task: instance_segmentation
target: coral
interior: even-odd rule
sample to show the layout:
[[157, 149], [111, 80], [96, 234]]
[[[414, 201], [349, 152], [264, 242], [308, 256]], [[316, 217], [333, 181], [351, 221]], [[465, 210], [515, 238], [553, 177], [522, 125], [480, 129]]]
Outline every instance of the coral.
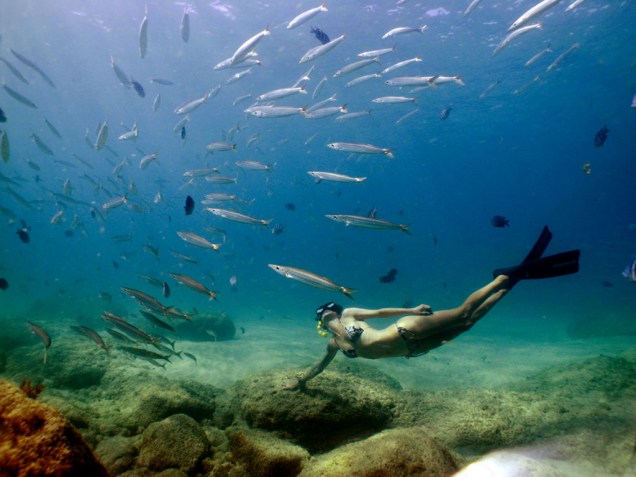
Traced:
[[30, 398], [17, 387], [6, 381], [0, 381], [0, 421], [2, 425], [0, 436], [0, 468], [7, 475], [22, 477], [40, 475], [55, 475], [60, 476], [83, 475], [94, 477], [107, 476], [106, 470], [93, 454], [80, 435], [66, 419], [57, 411]]

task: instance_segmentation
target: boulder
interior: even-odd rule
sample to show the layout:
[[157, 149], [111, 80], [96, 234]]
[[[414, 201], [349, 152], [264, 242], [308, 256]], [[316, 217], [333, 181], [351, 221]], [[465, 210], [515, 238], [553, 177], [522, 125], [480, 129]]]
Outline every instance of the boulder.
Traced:
[[137, 450], [135, 446], [135, 438], [120, 436], [114, 436], [101, 441], [96, 448], [95, 452], [110, 474], [114, 475], [118, 475], [128, 470], [133, 467], [137, 454]]
[[227, 432], [233, 462], [237, 460], [250, 477], [292, 477], [297, 476], [311, 456], [305, 449], [278, 438], [267, 432], [245, 428], [229, 428]]
[[6, 381], [0, 381], [0, 444], [0, 469], [8, 475], [14, 476], [55, 475], [61, 476], [82, 475], [98, 477], [108, 475], [107, 471], [97, 459], [75, 428], [57, 411], [28, 397], [21, 389]]
[[244, 422], [251, 427], [275, 432], [312, 452], [323, 452], [334, 448], [349, 440], [367, 437], [385, 428], [393, 419], [397, 394], [387, 386], [351, 374], [345, 375], [332, 371], [326, 371], [308, 383], [304, 391], [292, 392], [284, 389], [284, 384], [294, 376], [288, 372], [278, 372], [256, 375], [237, 383], [218, 398], [214, 422], [217, 427], [224, 428], [235, 422]]
[[345, 475], [383, 477], [407, 476], [428, 477], [445, 477], [457, 471], [461, 464], [449, 450], [439, 444], [424, 427], [411, 427], [383, 431], [365, 440], [345, 445], [312, 459], [305, 467], [298, 477], [339, 477]]
[[209, 452], [210, 444], [205, 433], [195, 420], [184, 414], [178, 414], [169, 417], [159, 422], [152, 423], [143, 433], [137, 465], [159, 471], [174, 468], [189, 474], [195, 471], [203, 458]]

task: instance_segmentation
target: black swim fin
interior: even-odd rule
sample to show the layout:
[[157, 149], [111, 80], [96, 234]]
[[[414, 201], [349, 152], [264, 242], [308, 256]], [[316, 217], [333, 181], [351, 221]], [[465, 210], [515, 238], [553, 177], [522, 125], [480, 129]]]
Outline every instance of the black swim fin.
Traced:
[[539, 279], [548, 278], [571, 274], [578, 272], [579, 268], [579, 264], [580, 250], [569, 251], [525, 262], [517, 266], [497, 269], [493, 272], [493, 276], [506, 275], [515, 283], [520, 280], [525, 279]]
[[510, 290], [519, 280], [526, 279], [536, 279], [547, 278], [576, 273], [579, 269], [579, 264], [580, 250], [573, 250], [541, 258], [542, 255], [552, 239], [552, 234], [546, 225], [544, 227], [539, 237], [530, 251], [523, 261], [517, 266], [495, 269], [492, 276], [506, 275], [511, 279], [507, 287]]

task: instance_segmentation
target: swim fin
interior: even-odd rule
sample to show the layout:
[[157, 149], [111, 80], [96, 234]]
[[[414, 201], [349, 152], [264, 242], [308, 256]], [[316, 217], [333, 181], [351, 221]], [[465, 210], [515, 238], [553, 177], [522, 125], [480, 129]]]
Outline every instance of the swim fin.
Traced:
[[579, 262], [580, 250], [573, 250], [525, 262], [517, 266], [497, 269], [493, 272], [493, 276], [506, 275], [516, 282], [522, 279], [541, 279], [576, 273], [579, 269]]
[[517, 266], [495, 269], [492, 276], [507, 275], [510, 279], [507, 289], [511, 289], [519, 280], [526, 279], [538, 279], [547, 278], [576, 273], [579, 269], [579, 264], [580, 250], [573, 250], [545, 257], [541, 257], [550, 242], [552, 238], [552, 234], [546, 225], [536, 242], [524, 260]]

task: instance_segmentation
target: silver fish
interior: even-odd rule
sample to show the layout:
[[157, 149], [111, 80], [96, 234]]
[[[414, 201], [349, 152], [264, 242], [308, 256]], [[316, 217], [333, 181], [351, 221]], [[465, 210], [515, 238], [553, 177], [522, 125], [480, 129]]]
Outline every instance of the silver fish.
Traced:
[[191, 289], [198, 292], [208, 296], [210, 300], [215, 300], [218, 293], [210, 290], [202, 284], [196, 280], [186, 275], [178, 274], [174, 273], [170, 273], [170, 276], [176, 280], [180, 284], [186, 286]]
[[515, 38], [520, 35], [528, 32], [535, 29], [542, 29], [541, 23], [539, 22], [534, 24], [519, 28], [513, 31], [506, 36], [497, 46], [491, 55], [494, 56], [506, 46]]
[[327, 144], [327, 147], [339, 151], [363, 154], [383, 154], [390, 158], [395, 158], [391, 150], [387, 148], [382, 148], [369, 144], [354, 143], [344, 142], [335, 142]]
[[269, 27], [266, 27], [264, 30], [258, 33], [247, 40], [237, 49], [230, 59], [229, 66], [232, 66], [240, 62], [245, 59], [249, 52], [253, 50], [256, 45], [266, 36], [270, 35]]
[[29, 84], [28, 80], [24, 77], [21, 73], [14, 65], [4, 58], [0, 57], [0, 61], [1, 61], [5, 64], [15, 77], [21, 81], [26, 84]]
[[190, 35], [190, 22], [189, 15], [187, 9], [187, 5], [184, 9], [183, 15], [181, 20], [180, 29], [181, 37], [183, 41], [187, 43], [189, 39]]
[[116, 63], [111, 53], [111, 65], [118, 79], [122, 85], [129, 89], [131, 86], [131, 82], [128, 76]]
[[286, 28], [288, 29], [292, 29], [306, 22], [321, 12], [326, 12], [328, 11], [324, 4], [317, 7], [312, 8], [298, 15], [289, 22]]
[[348, 226], [352, 226], [382, 230], [400, 230], [410, 235], [411, 234], [406, 224], [400, 224], [394, 223], [381, 219], [363, 216], [353, 215], [335, 215], [331, 214], [325, 216], [332, 220], [343, 223]]
[[357, 70], [374, 63], [379, 63], [379, 57], [373, 57], [375, 58], [360, 60], [346, 65], [334, 73], [333, 77], [339, 77]]
[[373, 74], [366, 75], [355, 78], [345, 84], [345, 87], [351, 87], [357, 85], [375, 78], [380, 78], [381, 74], [377, 73], [373, 73]]
[[539, 15], [558, 3], [561, 0], [543, 0], [529, 9], [525, 12], [516, 20], [511, 25], [508, 29], [509, 32], [519, 27], [534, 17]]
[[575, 50], [580, 47], [580, 43], [574, 43], [573, 45], [564, 52], [559, 55], [547, 68], [546, 71], [548, 72], [555, 68], [566, 58]]
[[148, 27], [147, 6], [146, 8], [144, 17], [140, 25], [139, 34], [139, 48], [140, 58], [144, 58], [147, 52], [147, 33]]
[[40, 67], [33, 62], [22, 55], [18, 53], [12, 49], [10, 49], [11, 53], [20, 61], [38, 73], [51, 87], [55, 88], [55, 84], [52, 81], [44, 72]]
[[342, 182], [354, 182], [359, 183], [364, 181], [367, 177], [354, 177], [346, 175], [335, 173], [320, 171], [308, 171], [307, 173], [311, 176], [315, 178], [317, 182], [323, 181]]
[[153, 103], [153, 112], [157, 112], [158, 108], [159, 109], [161, 102], [161, 97], [158, 93], [154, 98]]
[[272, 264], [267, 264], [271, 269], [283, 276], [300, 282], [308, 285], [327, 290], [340, 292], [350, 298], [353, 298], [352, 294], [355, 290], [351, 288], [340, 285], [325, 277], [303, 269], [287, 266]]
[[332, 49], [345, 39], [346, 36], [344, 34], [327, 43], [316, 47], [312, 48], [305, 53], [299, 62], [301, 64], [306, 62], [311, 61], [318, 57], [323, 55]]
[[31, 138], [41, 152], [45, 153], [44, 154], [53, 156], [54, 152], [44, 143], [38, 135], [32, 132], [31, 134]]
[[108, 136], [109, 129], [107, 119], [101, 125], [99, 129], [94, 147], [97, 150], [101, 150], [105, 146]]
[[206, 239], [196, 234], [190, 232], [186, 232], [178, 231], [177, 234], [181, 239], [187, 243], [203, 248], [211, 249], [217, 252], [222, 244], [215, 244], [210, 242]]
[[26, 322], [31, 331], [33, 335], [38, 335], [45, 347], [43, 359], [43, 365], [46, 365], [47, 356], [47, 352], [52, 342], [50, 337], [44, 329], [37, 325], [31, 322]]
[[418, 57], [414, 57], [406, 60], [401, 61], [389, 66], [382, 71], [381, 74], [386, 74], [400, 68], [402, 68], [408, 65], [414, 63], [420, 62], [424, 61], [422, 59]]
[[237, 212], [225, 209], [211, 208], [204, 209], [215, 215], [225, 219], [242, 223], [251, 224], [256, 224], [260, 225], [267, 226], [271, 223], [272, 219], [259, 219]]
[[407, 33], [416, 32], [422, 33], [428, 28], [427, 25], [423, 25], [420, 27], [398, 27], [391, 30], [385, 33], [381, 38], [384, 39]]
[[393, 52], [394, 52], [396, 48], [395, 46], [391, 48], [385, 48], [381, 49], [362, 52], [357, 54], [357, 56], [367, 58], [378, 57], [388, 53]]
[[261, 118], [275, 118], [286, 117], [301, 114], [305, 109], [301, 107], [268, 106], [253, 106], [244, 110], [244, 112], [253, 116]]
[[256, 97], [256, 101], [270, 101], [290, 96], [299, 93], [304, 94], [308, 94], [304, 87], [298, 86], [299, 87], [280, 88], [282, 89], [273, 90], [262, 94]]

